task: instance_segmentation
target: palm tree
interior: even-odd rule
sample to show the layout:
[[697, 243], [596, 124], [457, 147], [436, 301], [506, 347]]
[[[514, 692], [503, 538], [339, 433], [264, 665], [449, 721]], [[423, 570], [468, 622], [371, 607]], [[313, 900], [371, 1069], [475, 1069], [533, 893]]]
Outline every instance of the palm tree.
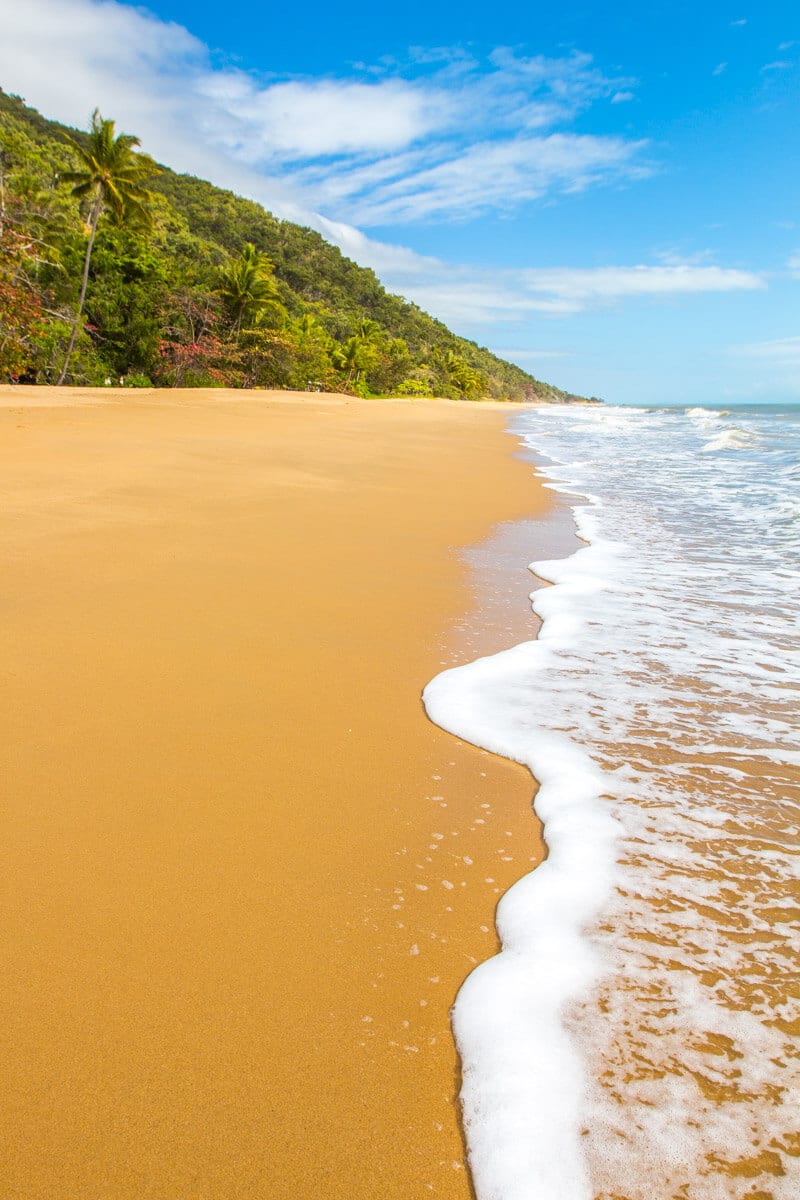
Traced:
[[451, 350], [447, 350], [443, 357], [442, 362], [450, 383], [454, 385], [464, 396], [480, 392], [486, 385], [486, 378]]
[[238, 336], [243, 327], [257, 325], [270, 309], [279, 317], [285, 313], [276, 283], [272, 276], [273, 264], [250, 243], [246, 243], [240, 258], [222, 271], [219, 291], [232, 317], [234, 333]]
[[152, 159], [134, 152], [140, 141], [136, 136], [123, 133], [115, 136], [115, 121], [102, 119], [99, 109], [94, 109], [87, 146], [65, 134], [80, 162], [79, 170], [62, 173], [61, 180], [72, 185], [72, 195], [89, 201], [88, 224], [89, 235], [84, 260], [80, 294], [63, 366], [57, 382], [62, 384], [67, 373], [85, 300], [92, 253], [100, 217], [107, 208], [119, 225], [129, 220], [147, 226], [151, 222], [148, 206], [152, 194], [141, 185], [144, 179], [160, 173]]
[[361, 341], [368, 344], [377, 342], [380, 338], [382, 330], [379, 324], [373, 320], [369, 319], [363, 319], [357, 327], [355, 336]]
[[302, 338], [320, 332], [324, 332], [323, 327], [314, 315], [309, 313], [305, 313], [295, 322], [295, 328]]
[[347, 339], [344, 344], [334, 349], [331, 355], [332, 360], [336, 368], [341, 371], [348, 371], [346, 385], [349, 385], [355, 372], [357, 380], [363, 365], [363, 343], [357, 334]]

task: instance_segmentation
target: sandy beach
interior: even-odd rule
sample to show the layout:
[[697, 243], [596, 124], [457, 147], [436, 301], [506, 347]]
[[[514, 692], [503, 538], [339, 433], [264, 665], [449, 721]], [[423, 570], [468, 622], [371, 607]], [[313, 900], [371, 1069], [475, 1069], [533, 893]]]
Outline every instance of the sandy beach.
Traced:
[[[505, 430], [507, 407], [430, 401], [380, 402], [296, 394], [0, 389], [2, 601], [3, 981], [3, 1196], [15, 1200], [293, 1200], [310, 1196], [392, 1200], [428, 1195], [465, 1200], [471, 1195], [457, 1115], [457, 1065], [447, 1014], [464, 975], [495, 948], [492, 915], [498, 896], [540, 856], [528, 773], [450, 738], [426, 720], [419, 692], [451, 657], [455, 625], [475, 602], [458, 548], [482, 541], [496, 523], [543, 513], [551, 502]], [[519, 571], [520, 612], [530, 580]]]

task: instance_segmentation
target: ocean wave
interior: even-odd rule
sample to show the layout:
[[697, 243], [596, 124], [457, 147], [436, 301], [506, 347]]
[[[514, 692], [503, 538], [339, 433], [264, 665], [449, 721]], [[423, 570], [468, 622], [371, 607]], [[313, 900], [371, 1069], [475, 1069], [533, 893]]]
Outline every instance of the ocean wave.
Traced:
[[758, 434], [741, 428], [733, 427], [725, 430], [707, 442], [702, 448], [704, 452], [750, 449], [760, 440]]
[[535, 807], [546, 828], [548, 859], [509, 890], [499, 903], [495, 920], [503, 951], [471, 973], [458, 994], [452, 1022], [463, 1068], [461, 1100], [473, 1179], [480, 1200], [552, 1200], [552, 1196], [591, 1200], [591, 1184], [581, 1145], [582, 1097], [587, 1089], [584, 1060], [563, 1026], [566, 1007], [593, 986], [603, 973], [602, 959], [584, 933], [612, 892], [617, 825], [597, 802], [605, 787], [603, 774], [569, 736], [531, 722], [544, 677], [580, 635], [581, 620], [573, 608], [552, 599], [557, 591], [589, 603], [598, 588], [598, 566], [586, 561], [601, 558], [604, 550], [585, 546], [564, 562], [536, 563], [530, 569], [554, 585], [535, 594], [533, 607], [544, 620], [539, 639], [438, 675], [422, 694], [430, 718], [457, 736], [528, 766], [540, 784]]
[[719, 422], [730, 415], [728, 410], [718, 410], [695, 407], [686, 409], [685, 414], [697, 428], [704, 429], [711, 429], [717, 427]]
[[548, 860], [505, 895], [496, 914], [503, 951], [470, 975], [455, 1004], [454, 1027], [465, 1071], [462, 1107], [478, 1200], [606, 1200], [614, 1194], [637, 1200], [679, 1194], [690, 1200], [740, 1200], [744, 1186], [787, 1200], [800, 1194], [791, 1102], [800, 1081], [791, 1033], [800, 1011], [791, 987], [800, 948], [793, 891], [799, 866], [796, 722], [800, 668], [795, 624], [797, 536], [773, 531], [793, 497], [789, 472], [797, 457], [792, 430], [764, 418], [724, 432], [743, 436], [754, 453], [736, 459], [736, 468], [702, 454], [693, 417], [676, 413], [631, 414], [620, 408], [608, 414], [533, 412], [515, 422], [555, 486], [583, 499], [573, 509], [585, 546], [563, 561], [534, 564], [533, 571], [554, 585], [535, 592], [534, 607], [544, 621], [538, 640], [440, 675], [424, 691], [431, 718], [461, 737], [528, 765], [541, 784], [536, 800], [549, 850]]

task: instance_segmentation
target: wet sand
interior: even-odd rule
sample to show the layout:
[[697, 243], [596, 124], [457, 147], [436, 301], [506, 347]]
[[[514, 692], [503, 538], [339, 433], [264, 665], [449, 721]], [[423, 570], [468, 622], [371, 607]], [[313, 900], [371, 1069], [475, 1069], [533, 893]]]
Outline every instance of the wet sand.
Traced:
[[[467, 1200], [470, 1193], [457, 1117], [457, 1065], [447, 1013], [464, 975], [495, 948], [492, 913], [499, 894], [540, 856], [527, 772], [454, 740], [427, 722], [419, 697], [423, 685], [453, 658], [459, 617], [474, 605], [459, 548], [485, 539], [495, 522], [542, 514], [551, 503], [504, 430], [507, 408], [442, 402], [372, 402], [271, 393], [83, 391], [0, 388], [2, 605], [3, 981], [3, 1104], [0, 1191], [6, 1200], [294, 1200], [309, 1196], [396, 1200], [425, 1195]], [[531, 581], [522, 570], [516, 583], [521, 609]]]

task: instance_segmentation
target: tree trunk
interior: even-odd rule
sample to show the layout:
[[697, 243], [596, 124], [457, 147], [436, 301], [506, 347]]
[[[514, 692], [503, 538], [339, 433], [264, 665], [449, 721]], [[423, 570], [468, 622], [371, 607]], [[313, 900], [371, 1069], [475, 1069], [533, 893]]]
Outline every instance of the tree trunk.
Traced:
[[0, 239], [4, 236], [5, 228], [6, 205], [5, 198], [5, 151], [4, 147], [0, 146]]
[[90, 232], [85, 257], [78, 306], [71, 330], [70, 337], [63, 365], [57, 381], [57, 386], [62, 385], [67, 373], [77, 334], [78, 327], [84, 304], [87, 288], [90, 263], [97, 228], [102, 209], [102, 198], [99, 190], [92, 206], [90, 222]]

